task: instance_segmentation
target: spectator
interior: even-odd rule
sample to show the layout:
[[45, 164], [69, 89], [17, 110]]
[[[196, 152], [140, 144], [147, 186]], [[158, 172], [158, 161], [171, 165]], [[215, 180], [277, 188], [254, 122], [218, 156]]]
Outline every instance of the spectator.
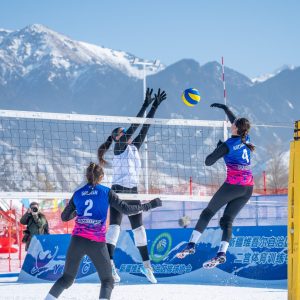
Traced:
[[48, 223], [46, 217], [43, 213], [40, 212], [39, 208], [39, 204], [36, 202], [31, 202], [29, 208], [25, 214], [24, 214], [20, 220], [20, 223], [27, 226], [26, 230], [23, 231], [24, 235], [23, 236], [22, 243], [26, 243], [25, 248], [26, 252], [27, 251], [31, 240], [34, 235], [49, 234], [49, 230]]

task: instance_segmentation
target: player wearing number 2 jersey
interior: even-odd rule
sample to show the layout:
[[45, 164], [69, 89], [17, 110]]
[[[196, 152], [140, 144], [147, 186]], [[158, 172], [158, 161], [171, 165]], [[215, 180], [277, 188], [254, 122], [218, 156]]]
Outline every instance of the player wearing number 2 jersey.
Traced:
[[232, 136], [224, 142], [219, 141], [217, 147], [205, 160], [205, 164], [209, 166], [213, 165], [217, 160], [223, 157], [227, 168], [227, 176], [225, 181], [209, 202], [207, 207], [203, 210], [192, 234], [189, 242], [185, 248], [177, 254], [177, 258], [183, 258], [188, 255], [195, 253], [195, 245], [199, 240], [201, 235], [207, 226], [209, 222], [219, 209], [226, 205], [223, 215], [220, 220], [220, 226], [223, 231], [222, 238], [217, 256], [208, 261], [202, 265], [206, 268], [212, 268], [221, 263], [226, 262], [226, 254], [232, 234], [232, 223], [237, 215], [251, 197], [254, 183], [251, 168], [251, 153], [256, 148], [250, 142], [249, 134], [250, 124], [246, 118], [236, 118], [229, 108], [225, 105], [217, 103], [213, 103], [210, 107], [217, 107], [224, 110], [232, 124], [231, 128]]
[[63, 275], [55, 283], [46, 297], [46, 300], [50, 300], [57, 299], [61, 293], [72, 285], [77, 273], [81, 260], [84, 255], [88, 255], [97, 270], [101, 282], [100, 299], [105, 300], [110, 298], [114, 283], [112, 275], [112, 270], [105, 237], [106, 231], [106, 223], [108, 207], [111, 206], [125, 214], [134, 214], [160, 206], [162, 201], [158, 198], [152, 200], [148, 203], [144, 204], [137, 204], [133, 205], [119, 199], [118, 195], [110, 189], [100, 184], [104, 174], [103, 169], [98, 165], [91, 163], [86, 172], [87, 184], [75, 192], [70, 201], [62, 213], [61, 217], [63, 221], [68, 221], [76, 217], [70, 245], [67, 252]]

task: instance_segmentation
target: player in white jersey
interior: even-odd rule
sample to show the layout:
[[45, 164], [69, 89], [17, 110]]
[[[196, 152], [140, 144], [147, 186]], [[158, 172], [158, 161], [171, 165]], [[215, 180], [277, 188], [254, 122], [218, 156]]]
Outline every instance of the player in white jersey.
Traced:
[[[106, 161], [102, 158], [114, 140], [114, 157], [112, 162], [113, 170], [113, 177], [111, 189], [117, 193], [127, 193], [138, 194], [139, 175], [141, 164], [139, 150], [144, 141], [151, 124], [144, 124], [141, 129], [140, 133], [132, 140], [133, 135], [139, 126], [139, 124], [132, 124], [127, 130], [121, 127], [114, 129], [106, 142], [101, 145], [98, 150], [98, 156], [100, 164], [105, 165]], [[145, 228], [143, 227], [142, 213], [129, 216], [135, 243], [140, 253], [143, 261], [143, 265], [141, 271], [147, 278], [150, 282], [155, 283], [158, 281], [154, 277], [147, 246], [147, 240]], [[116, 271], [113, 259], [115, 248], [119, 237], [122, 218], [123, 214], [110, 206], [110, 223], [106, 237], [108, 249], [111, 261], [113, 275], [115, 282], [119, 282], [120, 278]], [[142, 118], [148, 106], [153, 102], [152, 107], [145, 118], [153, 118], [156, 111], [161, 102], [166, 99], [166, 95], [165, 91], [158, 90], [157, 94], [152, 97], [153, 90], [148, 88], [146, 94], [144, 102], [137, 116]], [[130, 200], [129, 204], [140, 204], [140, 200]]]

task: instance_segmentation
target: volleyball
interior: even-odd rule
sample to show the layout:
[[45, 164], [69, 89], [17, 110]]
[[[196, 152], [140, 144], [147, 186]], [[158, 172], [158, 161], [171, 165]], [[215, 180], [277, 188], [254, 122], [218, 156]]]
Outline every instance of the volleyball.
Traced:
[[182, 94], [181, 98], [185, 105], [192, 107], [199, 103], [200, 99], [201, 99], [200, 94], [198, 90], [194, 88], [188, 88], [190, 89], [186, 89]]

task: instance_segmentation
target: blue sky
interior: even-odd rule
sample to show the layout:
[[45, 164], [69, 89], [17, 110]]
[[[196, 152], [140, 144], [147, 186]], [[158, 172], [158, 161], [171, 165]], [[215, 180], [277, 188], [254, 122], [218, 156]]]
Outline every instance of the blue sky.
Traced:
[[80, 40], [118, 50], [122, 50], [147, 59], [159, 59], [164, 63], [168, 65], [184, 58], [192, 58], [203, 64], [209, 61], [220, 61], [224, 55], [225, 65], [251, 77], [272, 71], [285, 64], [300, 66], [300, 39], [299, 35], [300, 21], [300, 1], [295, 0], [158, 0], [31, 0], [3, 0], [0, 5], [0, 28], [18, 30], [29, 24], [38, 23], [45, 25], [76, 40]]

